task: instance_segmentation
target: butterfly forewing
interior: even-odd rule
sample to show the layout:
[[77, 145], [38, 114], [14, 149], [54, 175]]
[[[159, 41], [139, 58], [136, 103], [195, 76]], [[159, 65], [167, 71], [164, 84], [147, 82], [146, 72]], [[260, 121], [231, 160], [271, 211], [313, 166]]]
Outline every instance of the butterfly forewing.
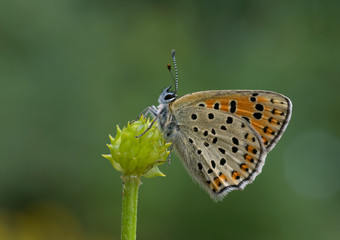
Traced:
[[173, 109], [179, 129], [179, 135], [175, 143], [175, 148], [183, 158], [186, 167], [189, 172], [210, 194], [214, 199], [220, 199], [232, 190], [241, 188], [242, 189], [249, 183], [253, 181], [256, 175], [260, 173], [267, 153], [262, 142], [261, 137], [245, 119], [234, 114], [212, 108], [208, 109], [200, 106], [194, 106], [188, 105], [178, 109]]
[[260, 135], [265, 148], [269, 151], [274, 147], [276, 143], [280, 138], [290, 119], [291, 113], [291, 101], [286, 97], [277, 93], [268, 91], [236, 90], [218, 90], [216, 91], [208, 91], [198, 92], [186, 95], [173, 102], [172, 108], [178, 111], [189, 106], [194, 107], [199, 107], [213, 109], [224, 112], [231, 113], [242, 118], [247, 121], [254, 130]]

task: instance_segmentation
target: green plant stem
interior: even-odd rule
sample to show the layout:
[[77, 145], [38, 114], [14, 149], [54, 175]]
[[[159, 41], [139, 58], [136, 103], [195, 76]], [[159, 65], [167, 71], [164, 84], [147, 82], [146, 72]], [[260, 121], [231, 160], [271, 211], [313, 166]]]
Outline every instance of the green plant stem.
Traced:
[[123, 182], [122, 208], [121, 229], [121, 240], [136, 240], [137, 216], [138, 191], [140, 184], [140, 177], [134, 176], [122, 176]]

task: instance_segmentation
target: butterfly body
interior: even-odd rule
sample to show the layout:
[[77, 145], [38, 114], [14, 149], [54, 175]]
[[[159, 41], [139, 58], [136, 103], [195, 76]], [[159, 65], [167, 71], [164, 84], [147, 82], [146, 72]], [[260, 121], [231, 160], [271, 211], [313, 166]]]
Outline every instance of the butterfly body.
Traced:
[[179, 98], [167, 87], [158, 98], [159, 104], [157, 111], [153, 110], [153, 114], [157, 116], [157, 120], [166, 140], [173, 143], [174, 148], [181, 158], [189, 174], [216, 200], [220, 200], [229, 192], [236, 189], [243, 189], [247, 184], [251, 183], [262, 170], [267, 153], [273, 148], [282, 135], [290, 119], [292, 104], [288, 98], [280, 94], [268, 91], [236, 90], [205, 91], [188, 94]]

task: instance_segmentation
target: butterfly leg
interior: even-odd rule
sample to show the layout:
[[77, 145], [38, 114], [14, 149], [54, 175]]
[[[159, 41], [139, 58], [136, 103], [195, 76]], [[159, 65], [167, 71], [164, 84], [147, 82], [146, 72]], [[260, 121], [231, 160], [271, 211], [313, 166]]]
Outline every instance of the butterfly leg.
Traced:
[[171, 160], [171, 154], [173, 150], [173, 146], [172, 144], [169, 148], [169, 152], [170, 152], [168, 156], [168, 166], [170, 166]]
[[133, 121], [137, 121], [142, 115], [147, 116], [149, 113], [152, 117], [156, 117], [157, 115], [157, 108], [154, 105], [150, 106], [149, 106], [142, 111], [138, 116], [136, 120]]
[[134, 137], [138, 138], [142, 136], [148, 131], [150, 130], [158, 118], [158, 114], [152, 121], [148, 128], [141, 134], [137, 136]]
[[157, 115], [157, 108], [153, 105], [151, 106], [150, 106], [146, 108], [140, 113], [136, 119], [131, 122], [132, 123], [139, 120], [142, 115], [147, 116], [149, 113], [152, 117], [156, 117]]
[[[145, 116], [149, 114], [153, 117], [156, 117], [157, 115], [157, 106], [156, 108], [153, 104], [152, 106], [150, 106], [143, 110], [145, 111], [141, 112], [144, 113]], [[140, 115], [142, 115], [141, 113]]]

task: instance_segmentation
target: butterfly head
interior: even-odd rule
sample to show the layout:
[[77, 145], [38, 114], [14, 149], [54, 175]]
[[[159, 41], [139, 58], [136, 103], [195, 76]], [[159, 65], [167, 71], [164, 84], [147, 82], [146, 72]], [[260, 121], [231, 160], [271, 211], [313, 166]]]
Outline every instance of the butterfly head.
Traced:
[[161, 104], [167, 104], [175, 100], [176, 98], [176, 93], [171, 91], [170, 88], [172, 87], [170, 86], [166, 88], [165, 88], [159, 97], [158, 102]]

